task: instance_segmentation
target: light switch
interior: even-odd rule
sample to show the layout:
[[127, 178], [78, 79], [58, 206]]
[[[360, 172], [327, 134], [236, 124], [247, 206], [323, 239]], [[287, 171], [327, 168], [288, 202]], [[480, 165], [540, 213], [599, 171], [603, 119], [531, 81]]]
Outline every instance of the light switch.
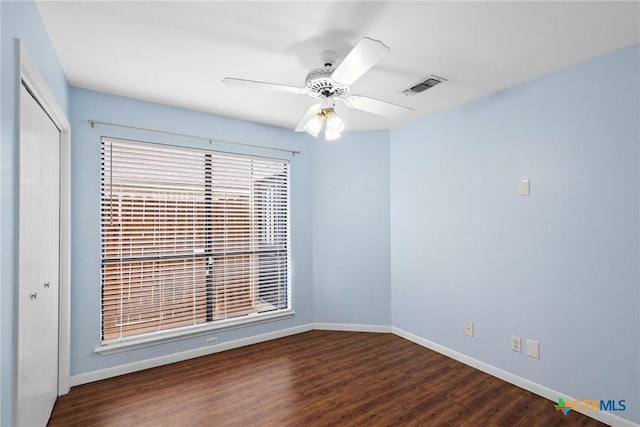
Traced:
[[519, 196], [529, 196], [530, 194], [530, 180], [528, 179], [522, 179], [518, 181], [518, 183], [517, 192]]

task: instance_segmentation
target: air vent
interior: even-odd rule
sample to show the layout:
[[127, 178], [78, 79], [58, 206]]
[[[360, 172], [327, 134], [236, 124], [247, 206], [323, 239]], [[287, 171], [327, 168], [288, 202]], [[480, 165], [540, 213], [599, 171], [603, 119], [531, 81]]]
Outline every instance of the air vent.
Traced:
[[424, 92], [424, 91], [433, 87], [443, 82], [447, 81], [447, 79], [433, 75], [428, 76], [428, 77], [412, 86], [408, 89], [403, 92], [407, 96], [411, 95], [415, 95]]

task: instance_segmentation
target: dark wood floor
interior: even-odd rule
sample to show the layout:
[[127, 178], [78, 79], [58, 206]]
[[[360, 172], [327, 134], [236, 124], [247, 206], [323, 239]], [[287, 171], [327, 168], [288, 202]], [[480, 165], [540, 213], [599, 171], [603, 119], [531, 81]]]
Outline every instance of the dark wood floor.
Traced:
[[75, 387], [57, 401], [49, 426], [395, 426], [597, 426], [603, 424], [572, 411], [566, 416], [555, 410], [552, 402], [391, 334], [312, 331], [301, 334]]

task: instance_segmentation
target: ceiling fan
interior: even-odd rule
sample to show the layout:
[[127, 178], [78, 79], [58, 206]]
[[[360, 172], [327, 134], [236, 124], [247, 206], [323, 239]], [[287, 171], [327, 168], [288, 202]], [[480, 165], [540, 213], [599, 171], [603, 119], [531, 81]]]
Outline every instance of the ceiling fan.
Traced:
[[223, 79], [224, 83], [231, 85], [272, 90], [307, 95], [320, 101], [311, 106], [300, 121], [295, 130], [297, 132], [305, 131], [316, 138], [324, 127], [325, 133], [325, 138], [331, 140], [340, 137], [345, 125], [335, 111], [335, 104], [336, 100], [344, 102], [347, 107], [387, 117], [398, 118], [405, 117], [412, 113], [413, 109], [360, 95], [350, 94], [350, 86], [360, 78], [384, 57], [391, 50], [380, 41], [364, 37], [356, 45], [343, 60], [336, 66], [337, 54], [332, 51], [324, 51], [320, 55], [324, 65], [309, 72], [306, 77], [304, 87], [300, 87], [227, 77]]

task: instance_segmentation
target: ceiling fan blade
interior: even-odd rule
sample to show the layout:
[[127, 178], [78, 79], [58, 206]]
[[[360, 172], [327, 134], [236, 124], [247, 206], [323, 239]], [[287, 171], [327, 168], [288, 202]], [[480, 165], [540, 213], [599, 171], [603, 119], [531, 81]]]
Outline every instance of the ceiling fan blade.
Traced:
[[351, 85], [356, 81], [383, 58], [388, 53], [390, 49], [380, 41], [364, 37], [356, 45], [338, 66], [332, 74], [332, 79], [343, 85]]
[[408, 117], [414, 111], [413, 109], [384, 101], [382, 101], [367, 97], [358, 95], [347, 96], [344, 101], [347, 106], [351, 108], [364, 111], [382, 116], [400, 119]]
[[304, 127], [307, 122], [315, 115], [321, 111], [322, 105], [320, 104], [313, 104], [307, 111], [300, 121], [295, 129], [296, 132], [305, 132]]
[[225, 77], [222, 81], [228, 85], [261, 89], [273, 90], [298, 94], [306, 94], [307, 92], [306, 88], [302, 88], [293, 86], [249, 80], [235, 78]]

